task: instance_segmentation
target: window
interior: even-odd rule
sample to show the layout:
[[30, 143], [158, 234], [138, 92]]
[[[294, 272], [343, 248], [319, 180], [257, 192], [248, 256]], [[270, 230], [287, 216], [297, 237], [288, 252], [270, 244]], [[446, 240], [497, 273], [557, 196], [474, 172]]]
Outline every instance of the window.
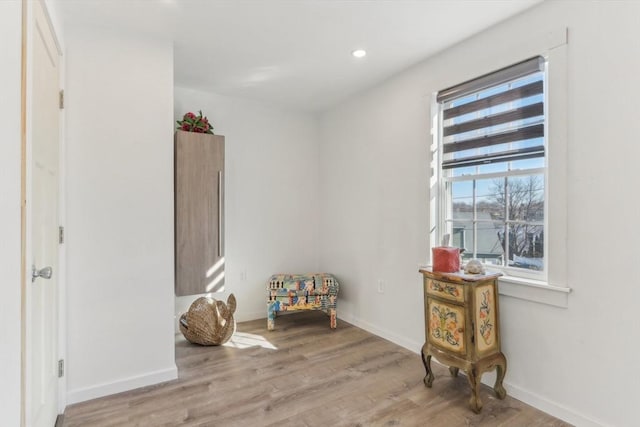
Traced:
[[437, 214], [438, 238], [450, 233], [452, 245], [464, 249], [463, 260], [476, 258], [513, 276], [538, 279], [546, 277], [546, 186], [546, 63], [544, 57], [538, 56], [437, 93], [438, 121], [438, 171], [440, 183]]

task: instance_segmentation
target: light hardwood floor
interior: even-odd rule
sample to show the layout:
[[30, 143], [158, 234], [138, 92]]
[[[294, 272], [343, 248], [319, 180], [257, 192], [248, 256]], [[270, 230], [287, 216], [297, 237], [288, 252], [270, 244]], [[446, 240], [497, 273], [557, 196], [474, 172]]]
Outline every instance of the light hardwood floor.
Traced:
[[330, 330], [328, 318], [322, 312], [310, 312], [277, 317], [275, 331], [267, 332], [265, 320], [240, 323], [231, 342], [221, 347], [202, 347], [189, 344], [180, 335], [176, 341], [176, 360], [179, 371], [178, 380], [73, 405], [66, 409], [63, 426], [83, 426], [372, 426], [552, 426], [556, 427], [569, 425], [508, 396], [504, 401], [496, 399], [491, 388], [483, 386], [480, 392], [484, 407], [480, 414], [474, 414], [468, 407], [470, 392], [465, 376], [451, 377], [446, 367], [432, 363], [436, 377], [432, 389], [425, 387], [422, 380], [425, 374], [420, 356], [340, 320], [335, 331]]

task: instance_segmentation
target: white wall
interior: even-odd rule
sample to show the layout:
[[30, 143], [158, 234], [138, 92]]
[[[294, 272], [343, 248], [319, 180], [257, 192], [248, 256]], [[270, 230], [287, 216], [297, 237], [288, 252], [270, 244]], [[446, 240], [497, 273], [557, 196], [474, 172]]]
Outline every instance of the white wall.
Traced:
[[0, 129], [4, 130], [0, 147], [0, 236], [0, 296], [0, 336], [2, 340], [0, 348], [0, 410], [3, 425], [16, 426], [20, 425], [20, 406], [21, 302], [21, 255], [21, 239], [20, 235], [21, 223], [20, 211], [21, 151], [20, 123], [21, 87], [21, 2], [17, 0], [0, 2], [0, 91], [2, 98], [0, 105]]
[[[334, 272], [341, 284], [338, 316], [414, 350], [419, 348], [424, 338], [424, 326], [420, 283], [417, 273], [419, 264], [425, 264], [428, 240], [427, 220], [428, 172], [428, 98], [410, 82], [396, 81], [373, 90], [344, 105], [325, 114], [321, 124], [321, 146], [320, 163], [324, 165], [321, 183], [321, 245], [320, 268]], [[383, 280], [383, 294], [378, 293], [378, 280]]]
[[173, 378], [177, 375], [174, 357], [173, 304], [173, 153], [172, 136], [173, 106], [173, 54], [171, 43], [146, 40], [138, 36], [85, 28], [66, 28], [67, 66], [66, 104], [67, 132], [67, 269], [68, 404]]
[[[547, 2], [449, 49], [322, 115], [320, 162], [324, 166], [321, 184], [321, 247], [320, 268], [334, 271], [342, 281], [339, 315], [417, 351], [424, 340], [424, 328], [421, 277], [417, 273], [417, 264], [427, 262], [428, 219], [429, 113], [430, 94], [466, 73], [485, 73], [486, 58], [506, 48], [524, 46], [531, 36], [569, 27], [567, 88], [568, 104], [568, 284], [573, 290], [566, 309], [503, 296], [500, 300], [503, 349], [510, 363], [506, 378], [508, 393], [578, 425], [638, 425], [633, 410], [640, 398], [633, 371], [640, 349], [640, 331], [635, 327], [640, 290], [633, 271], [637, 256], [638, 229], [635, 225], [640, 205], [634, 196], [638, 173], [640, 123], [636, 104], [640, 94], [640, 2], [568, 2]], [[386, 281], [383, 295], [376, 292], [378, 277]]]
[[[233, 292], [239, 302], [235, 318], [240, 321], [266, 317], [266, 281], [273, 273], [316, 271], [319, 250], [318, 235], [319, 203], [317, 199], [319, 175], [323, 166], [318, 160], [318, 130], [316, 118], [309, 114], [286, 111], [262, 103], [184, 88], [175, 87], [175, 118], [180, 120], [185, 112], [202, 110], [214, 125], [214, 133], [225, 136], [225, 291], [210, 296], [224, 301]], [[185, 312], [196, 296], [176, 297], [176, 315]]]

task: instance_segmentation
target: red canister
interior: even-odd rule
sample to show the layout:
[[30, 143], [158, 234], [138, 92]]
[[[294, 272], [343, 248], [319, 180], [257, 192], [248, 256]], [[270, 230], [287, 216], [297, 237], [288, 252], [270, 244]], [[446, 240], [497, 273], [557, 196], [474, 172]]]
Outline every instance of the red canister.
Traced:
[[460, 249], [456, 247], [441, 246], [432, 248], [433, 272], [458, 272], [460, 269]]

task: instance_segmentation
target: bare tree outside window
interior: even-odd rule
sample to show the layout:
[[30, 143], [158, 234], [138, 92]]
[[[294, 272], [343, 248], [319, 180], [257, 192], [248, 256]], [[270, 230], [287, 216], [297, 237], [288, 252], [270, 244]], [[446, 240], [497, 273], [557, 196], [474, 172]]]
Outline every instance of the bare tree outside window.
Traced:
[[542, 176], [528, 176], [524, 177], [509, 177], [494, 180], [490, 192], [493, 196], [492, 216], [495, 211], [495, 219], [509, 218], [498, 233], [499, 240], [508, 260], [508, 265], [523, 267], [533, 269], [542, 269], [542, 261], [544, 257], [544, 230], [543, 226], [544, 216], [544, 184]]

